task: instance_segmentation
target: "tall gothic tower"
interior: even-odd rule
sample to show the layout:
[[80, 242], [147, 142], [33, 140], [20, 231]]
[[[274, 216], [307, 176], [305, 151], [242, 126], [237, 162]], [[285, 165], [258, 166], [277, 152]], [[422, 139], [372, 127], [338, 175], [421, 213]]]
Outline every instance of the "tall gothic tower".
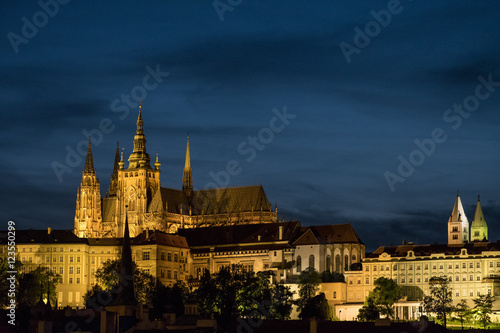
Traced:
[[101, 203], [100, 184], [94, 168], [91, 143], [90, 136], [85, 166], [82, 173], [82, 179], [77, 194], [74, 232], [79, 237], [97, 237], [99, 233], [102, 220], [101, 211]]
[[488, 229], [483, 213], [480, 203], [480, 198], [478, 195], [478, 200], [476, 209], [473, 222], [472, 221], [471, 228], [471, 241], [479, 241], [488, 240]]
[[109, 196], [112, 197], [117, 195], [118, 187], [118, 172], [120, 159], [119, 148], [119, 144], [117, 141], [117, 146], [115, 156], [113, 171], [110, 178], [109, 191]]
[[154, 193], [160, 189], [160, 164], [157, 157], [154, 170], [150, 164], [151, 159], [149, 155], [146, 151], [146, 139], [143, 130], [144, 123], [142, 116], [141, 106], [139, 106], [139, 112], [136, 133], [134, 137], [134, 146], [133, 151], [129, 157], [129, 164], [127, 168], [124, 168], [123, 155], [118, 165], [118, 187], [117, 191], [118, 203], [118, 226], [116, 236], [121, 238], [124, 234], [125, 220], [125, 214], [127, 211], [130, 236], [134, 237], [142, 232], [146, 212]]
[[452, 212], [448, 222], [448, 244], [460, 244], [469, 242], [469, 223], [463, 208], [460, 197], [457, 192], [457, 197]]
[[185, 165], [183, 173], [183, 184], [182, 189], [189, 198], [193, 190], [192, 177], [192, 171], [190, 161], [189, 135], [187, 141], [186, 156], [185, 161]]

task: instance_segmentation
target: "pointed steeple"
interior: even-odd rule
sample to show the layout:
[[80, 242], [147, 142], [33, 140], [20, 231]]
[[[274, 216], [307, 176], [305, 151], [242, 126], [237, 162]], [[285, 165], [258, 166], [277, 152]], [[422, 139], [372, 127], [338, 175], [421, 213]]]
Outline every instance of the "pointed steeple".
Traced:
[[118, 174], [120, 158], [119, 145], [118, 141], [115, 156], [113, 171], [111, 175], [109, 189], [109, 196], [116, 196], [117, 192], [118, 182]]
[[487, 240], [488, 238], [488, 229], [481, 206], [480, 202], [480, 198], [478, 195], [478, 200], [474, 217], [474, 219], [471, 224], [471, 241], [480, 241]]
[[93, 163], [93, 159], [91, 143], [91, 138], [89, 135], [89, 140], [87, 153], [85, 166], [83, 170], [83, 173], [86, 173], [95, 174], [95, 171]]
[[116, 296], [111, 306], [136, 306], [138, 302], [135, 296], [135, 289], [133, 271], [133, 265], [129, 232], [127, 214], [125, 220], [125, 224], [123, 241], [122, 250], [122, 255], [120, 263], [119, 280], [119, 286], [121, 290]]
[[460, 222], [464, 220], [467, 221], [467, 217], [466, 217], [460, 197], [457, 191], [457, 195], [455, 203], [453, 208], [452, 213], [449, 219], [449, 222]]
[[451, 214], [448, 221], [448, 244], [458, 244], [467, 243], [469, 240], [469, 223], [462, 204], [458, 191], [455, 203]]
[[136, 124], [136, 133], [134, 137], [134, 146], [132, 154], [129, 157], [129, 169], [132, 168], [147, 167], [145, 168], [151, 169], [150, 163], [151, 159], [146, 150], [146, 139], [144, 134], [143, 127], [144, 123], [142, 115], [142, 105], [139, 105], [139, 111], [138, 118]]
[[192, 178], [192, 172], [190, 160], [189, 135], [187, 138], [186, 156], [185, 161], [185, 165], [183, 175], [183, 191], [189, 196], [191, 193], [193, 189]]

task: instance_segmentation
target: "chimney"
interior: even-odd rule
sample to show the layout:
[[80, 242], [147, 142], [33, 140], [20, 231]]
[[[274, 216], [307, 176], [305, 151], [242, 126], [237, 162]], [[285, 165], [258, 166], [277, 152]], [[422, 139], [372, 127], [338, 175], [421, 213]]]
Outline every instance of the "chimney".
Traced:
[[48, 227], [48, 232], [47, 230], [48, 234], [49, 235], [50, 235], [52, 230], [51, 227]]
[[282, 240], [283, 238], [283, 226], [279, 226], [279, 229], [278, 240]]

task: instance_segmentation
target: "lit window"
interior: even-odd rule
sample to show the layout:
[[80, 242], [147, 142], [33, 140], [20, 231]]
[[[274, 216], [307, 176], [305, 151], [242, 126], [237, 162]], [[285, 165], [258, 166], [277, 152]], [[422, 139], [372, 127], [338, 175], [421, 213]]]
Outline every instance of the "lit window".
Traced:
[[76, 274], [80, 274], [80, 267], [76, 267]]
[[70, 256], [70, 258], [69, 262], [72, 263], [73, 261], [73, 256]]
[[169, 252], [167, 255], [167, 259], [168, 261], [172, 261], [172, 254]]
[[69, 269], [69, 274], [73, 274], [73, 266], [70, 266]]
[[176, 253], [174, 253], [174, 262], [178, 262], [178, 254]]
[[73, 283], [73, 279], [71, 276], [69, 279], [69, 283], [72, 284]]

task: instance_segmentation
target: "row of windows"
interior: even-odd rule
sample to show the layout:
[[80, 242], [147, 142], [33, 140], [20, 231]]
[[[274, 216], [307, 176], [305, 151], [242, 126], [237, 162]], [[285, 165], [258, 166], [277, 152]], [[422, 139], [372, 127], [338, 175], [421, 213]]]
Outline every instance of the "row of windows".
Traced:
[[[139, 176], [138, 172], [136, 170], [135, 174], [134, 172], [130, 172], [130, 177]], [[155, 178], [155, 173], [148, 172], [148, 177], [152, 177]], [[129, 173], [127, 171], [125, 174], [125, 177], [129, 177]]]
[[172, 279], [172, 271], [173, 273], [173, 279], [177, 280], [178, 278], [178, 272], [177, 270], [171, 271], [173, 270], [166, 270], [166, 276], [165, 274], [165, 270], [163, 269], [161, 269], [160, 272], [160, 277], [163, 278]]
[[[476, 262], [475, 266], [473, 262], [471, 262], [467, 265], [464, 261], [461, 265], [462, 269], [470, 268], [474, 268], [474, 266], [477, 268], [481, 268], [481, 262]], [[444, 264], [432, 264], [432, 269], [434, 270], [438, 269], [443, 270], [444, 268]], [[390, 265], [380, 265], [379, 267], [380, 271], [385, 271], [383, 270], [390, 271]], [[429, 270], [429, 264], [424, 264], [423, 266], [424, 270]], [[489, 267], [492, 268], [494, 267], [494, 261], [489, 261]], [[415, 265], [415, 270], [421, 270], [421, 265]], [[453, 269], [453, 264], [449, 262], [448, 269]], [[455, 269], [460, 269], [460, 264], [456, 262]], [[398, 265], [394, 263], [393, 270], [398, 270]], [[405, 265], [401, 263], [400, 268], [401, 270], [405, 270]], [[408, 270], [413, 270], [413, 265], [409, 263]], [[365, 267], [365, 271], [369, 271], [371, 266], [367, 265]], [[496, 262], [496, 267], [500, 269], [500, 261]], [[373, 265], [373, 271], [377, 271], [377, 265]]]
[[[36, 252], [51, 252], [51, 248], [52, 250], [52, 252], [57, 252], [57, 248], [56, 247], [50, 248], [51, 247], [46, 248], [42, 247], [38, 247], [37, 249], [36, 247]], [[33, 252], [33, 248], [31, 248], [21, 247], [19, 252]], [[64, 248], [62, 246], [60, 249], [59, 247], [59, 252], [64, 252]], [[70, 247], [69, 252], [73, 252], [74, 250], [75, 249], [71, 248]], [[78, 248], [77, 247], [76, 252], [80, 252], [80, 248]]]
[[[298, 272], [302, 271], [302, 259], [300, 255], [298, 255], [296, 259], [296, 263], [297, 271]], [[340, 271], [341, 264], [340, 259], [341, 258], [339, 254], [338, 253], [335, 257], [336, 260], [335, 265], [335, 271]], [[315, 256], [311, 254], [309, 257], [309, 263], [308, 267], [314, 269], [315, 267]], [[349, 270], [349, 256], [345, 254], [344, 259], [344, 270], [347, 271]], [[331, 256], [327, 254], [326, 261], [326, 267], [328, 271], [332, 265]], [[357, 258], [355, 254], [354, 253], [351, 258], [353, 263], [357, 262]]]

